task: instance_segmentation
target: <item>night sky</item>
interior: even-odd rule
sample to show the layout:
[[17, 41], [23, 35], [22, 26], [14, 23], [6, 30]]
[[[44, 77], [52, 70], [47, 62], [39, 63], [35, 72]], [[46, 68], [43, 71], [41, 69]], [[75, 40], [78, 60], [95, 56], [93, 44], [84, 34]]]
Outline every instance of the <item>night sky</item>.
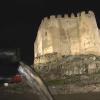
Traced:
[[22, 60], [27, 63], [30, 64], [32, 64], [33, 60], [33, 55], [34, 50], [33, 46], [37, 31], [42, 19], [46, 16], [61, 14], [63, 15], [66, 13], [70, 14], [69, 15], [73, 12], [76, 14], [78, 12], [86, 10], [85, 11], [91, 10], [94, 11], [95, 14], [97, 19], [98, 25], [100, 28], [100, 14], [99, 7], [100, 5], [96, 5], [100, 3], [97, 2], [97, 0], [16, 0], [16, 2], [11, 2], [8, 0], [7, 2], [4, 0], [4, 2], [0, 4], [0, 42], [1, 48], [5, 47], [5, 48], [9, 47], [13, 48], [17, 48], [17, 47], [21, 48]]

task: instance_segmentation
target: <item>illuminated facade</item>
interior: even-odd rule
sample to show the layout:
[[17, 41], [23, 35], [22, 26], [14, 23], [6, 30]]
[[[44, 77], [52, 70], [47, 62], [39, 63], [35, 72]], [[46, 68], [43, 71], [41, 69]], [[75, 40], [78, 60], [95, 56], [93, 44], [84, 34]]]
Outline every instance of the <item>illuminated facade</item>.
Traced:
[[61, 15], [55, 16], [50, 16], [50, 18], [45, 17], [42, 21], [37, 34], [37, 37], [34, 44], [34, 51], [35, 57], [36, 57], [50, 53], [57, 52], [58, 54], [65, 55], [71, 55], [88, 54], [93, 54], [100, 55], [100, 48], [99, 50], [100, 43], [100, 35], [98, 27], [96, 21], [94, 13], [91, 11], [87, 12], [89, 13], [82, 12], [77, 14], [77, 16], [76, 16], [73, 14], [71, 14], [70, 18], [66, 13], [63, 18]]

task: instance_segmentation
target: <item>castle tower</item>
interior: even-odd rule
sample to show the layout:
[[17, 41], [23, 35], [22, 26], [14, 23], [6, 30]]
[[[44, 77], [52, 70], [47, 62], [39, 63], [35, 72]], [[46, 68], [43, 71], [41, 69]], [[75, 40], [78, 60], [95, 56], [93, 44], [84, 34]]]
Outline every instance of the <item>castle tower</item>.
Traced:
[[94, 13], [91, 11], [89, 11], [87, 15], [85, 12], [82, 12], [81, 14], [79, 24], [80, 39], [81, 46], [80, 44], [81, 53], [84, 54], [90, 54], [88, 53], [93, 54], [98, 54], [96, 55], [100, 54], [99, 45], [100, 47], [100, 37], [96, 21]]
[[91, 11], [89, 11], [87, 15], [85, 12], [78, 13], [76, 18], [74, 14], [71, 14], [70, 18], [66, 13], [63, 18], [61, 15], [58, 15], [57, 17], [53, 15], [49, 18], [45, 17], [42, 21], [38, 31], [36, 40], [34, 44], [34, 51], [35, 57], [37, 57], [41, 55], [44, 55], [50, 53], [56, 52], [62, 55], [71, 55], [88, 54], [93, 54], [100, 55], [100, 49], [99, 51], [100, 41], [100, 35], [99, 30], [97, 26], [95, 16], [93, 12]]

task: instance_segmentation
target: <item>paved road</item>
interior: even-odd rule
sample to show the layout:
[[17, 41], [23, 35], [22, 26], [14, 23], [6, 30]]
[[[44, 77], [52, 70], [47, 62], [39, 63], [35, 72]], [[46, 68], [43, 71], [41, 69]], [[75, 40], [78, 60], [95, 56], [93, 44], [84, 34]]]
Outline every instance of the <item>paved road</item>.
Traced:
[[21, 94], [9, 93], [1, 93], [0, 91], [0, 100], [39, 100], [38, 97], [38, 96], [32, 94], [26, 93]]
[[[93, 94], [87, 93], [89, 94], [80, 94], [66, 95], [58, 95], [54, 97], [55, 99], [56, 100], [100, 100], [100, 93], [91, 93]], [[0, 91], [0, 100], [41, 100], [38, 98], [39, 97], [30, 93], [17, 94], [13, 93], [4, 93]]]

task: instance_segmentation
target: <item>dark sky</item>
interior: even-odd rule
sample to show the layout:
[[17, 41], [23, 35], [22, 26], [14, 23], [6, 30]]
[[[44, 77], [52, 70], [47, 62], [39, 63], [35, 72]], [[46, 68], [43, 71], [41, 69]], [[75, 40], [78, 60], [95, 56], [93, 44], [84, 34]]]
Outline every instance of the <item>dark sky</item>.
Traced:
[[8, 0], [6, 3], [5, 0], [4, 1], [4, 2], [0, 4], [0, 42], [1, 48], [4, 47], [11, 47], [13, 48], [20, 47], [21, 49], [22, 56], [24, 61], [27, 63], [31, 64], [33, 60], [33, 46], [37, 31], [42, 19], [46, 16], [48, 16], [53, 14], [55, 15], [60, 14], [64, 15], [63, 14], [67, 13], [69, 14], [73, 12], [76, 14], [78, 12], [85, 10], [85, 11], [92, 10], [93, 10], [96, 15], [97, 20], [98, 24], [99, 27], [100, 25], [100, 14], [99, 7], [100, 5], [97, 5], [99, 0], [16, 0], [16, 2], [11, 2]]

